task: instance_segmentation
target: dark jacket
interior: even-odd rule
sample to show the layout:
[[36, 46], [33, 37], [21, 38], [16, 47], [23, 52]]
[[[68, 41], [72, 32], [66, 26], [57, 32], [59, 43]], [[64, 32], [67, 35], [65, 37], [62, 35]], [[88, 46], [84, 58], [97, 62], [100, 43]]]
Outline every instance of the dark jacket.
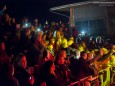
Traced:
[[31, 86], [29, 83], [29, 79], [30, 75], [28, 73], [24, 68], [17, 66], [15, 66], [15, 72], [14, 76], [18, 79], [19, 83], [20, 86]]
[[78, 63], [79, 67], [78, 65], [78, 71], [77, 78], [78, 80], [89, 76], [94, 74], [94, 71], [91, 69], [90, 68], [87, 62], [86, 63], [86, 59], [85, 61], [81, 56], [79, 60], [78, 59]]
[[46, 85], [49, 86], [66, 86], [62, 84], [57, 77], [51, 74], [50, 74], [48, 75], [47, 76], [47, 77], [45, 81], [46, 81]]
[[0, 79], [0, 86], [19, 86], [19, 83], [17, 79], [13, 77], [11, 78], [7, 78], [3, 77], [5, 78]]

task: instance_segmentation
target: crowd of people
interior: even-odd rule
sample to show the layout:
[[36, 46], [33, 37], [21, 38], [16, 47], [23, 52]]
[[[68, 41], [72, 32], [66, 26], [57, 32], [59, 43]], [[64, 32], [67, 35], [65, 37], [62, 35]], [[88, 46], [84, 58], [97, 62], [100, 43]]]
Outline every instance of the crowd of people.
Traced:
[[[89, 38], [87, 34], [81, 37], [78, 34], [78, 32], [76, 28], [69, 28], [67, 24], [61, 23], [62, 24], [55, 23], [55, 22], [50, 25], [47, 24], [41, 25], [38, 19], [35, 19], [34, 23], [32, 25], [29, 21], [27, 17], [23, 18], [22, 24], [17, 23], [15, 19], [8, 14], [3, 14], [3, 12], [1, 16], [0, 31], [0, 86], [67, 86], [74, 82], [91, 75], [94, 76], [98, 74], [99, 69], [108, 64], [114, 65], [115, 67], [115, 46], [113, 45], [113, 41], [115, 40], [107, 39], [102, 39], [100, 35], [96, 38], [92, 37]], [[92, 64], [96, 66], [92, 69]], [[5, 11], [6, 7], [4, 7]], [[41, 26], [43, 26], [42, 30]], [[98, 84], [99, 86], [99, 83], [95, 83]]]

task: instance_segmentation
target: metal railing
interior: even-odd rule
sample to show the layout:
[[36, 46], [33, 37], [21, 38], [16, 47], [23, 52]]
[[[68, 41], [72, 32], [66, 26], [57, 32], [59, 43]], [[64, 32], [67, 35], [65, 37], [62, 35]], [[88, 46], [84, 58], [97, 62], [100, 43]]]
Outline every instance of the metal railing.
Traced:
[[[108, 67], [99, 71], [99, 74], [93, 77], [94, 76], [89, 76], [79, 80], [79, 81], [74, 82], [69, 85], [70, 86], [77, 86], [75, 85], [80, 86], [86, 86], [88, 85], [85, 85], [85, 81], [87, 81], [91, 84], [89, 85], [88, 86], [91, 86], [92, 83], [96, 84], [97, 82], [95, 82], [96, 80], [100, 81], [100, 84], [99, 86], [106, 86], [110, 85], [114, 82], [115, 78], [114, 79], [115, 76], [115, 70], [112, 66], [108, 66]], [[112, 77], [113, 79], [111, 79]], [[99, 85], [95, 85], [97, 86]], [[113, 77], [113, 75], [114, 75], [114, 76]], [[98, 82], [98, 83], [99, 83], [99, 82]]]

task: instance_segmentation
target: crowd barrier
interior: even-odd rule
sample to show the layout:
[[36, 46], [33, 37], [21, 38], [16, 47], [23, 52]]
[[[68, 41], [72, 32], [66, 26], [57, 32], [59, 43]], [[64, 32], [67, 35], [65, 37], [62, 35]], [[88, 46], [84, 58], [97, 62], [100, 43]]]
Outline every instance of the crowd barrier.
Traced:
[[97, 78], [98, 80], [98, 76], [93, 77], [91, 76], [87, 76], [89, 77], [84, 77], [86, 78], [81, 79], [78, 81], [71, 83], [70, 86], [87, 86], [85, 85], [90, 86], [91, 86], [92, 82], [96, 80]]
[[89, 76], [79, 80], [79, 81], [74, 82], [69, 85], [70, 86], [114, 86], [115, 84], [115, 67], [109, 66], [107, 68], [100, 70], [98, 75], [94, 76]]

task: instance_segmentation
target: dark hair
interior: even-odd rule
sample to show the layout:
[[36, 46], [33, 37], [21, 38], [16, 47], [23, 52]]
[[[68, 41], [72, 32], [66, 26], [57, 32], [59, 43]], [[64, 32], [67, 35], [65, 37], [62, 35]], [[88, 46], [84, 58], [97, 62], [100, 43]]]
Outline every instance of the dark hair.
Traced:
[[47, 73], [46, 74], [50, 73], [50, 69], [53, 63], [53, 61], [49, 60], [50, 61], [46, 61], [43, 66], [43, 72]]
[[13, 68], [13, 65], [11, 63], [7, 62], [3, 63], [2, 65], [0, 74], [2, 78], [7, 78], [5, 77], [10, 78], [12, 77]]
[[80, 55], [82, 58], [86, 52], [87, 51], [82, 51]]
[[46, 55], [47, 57], [48, 52], [49, 51], [45, 50], [43, 52], [43, 59], [45, 59]]
[[22, 53], [20, 53], [15, 56], [17, 57], [14, 57], [13, 62], [13, 64], [16, 64], [20, 61], [23, 56], [26, 56]]

